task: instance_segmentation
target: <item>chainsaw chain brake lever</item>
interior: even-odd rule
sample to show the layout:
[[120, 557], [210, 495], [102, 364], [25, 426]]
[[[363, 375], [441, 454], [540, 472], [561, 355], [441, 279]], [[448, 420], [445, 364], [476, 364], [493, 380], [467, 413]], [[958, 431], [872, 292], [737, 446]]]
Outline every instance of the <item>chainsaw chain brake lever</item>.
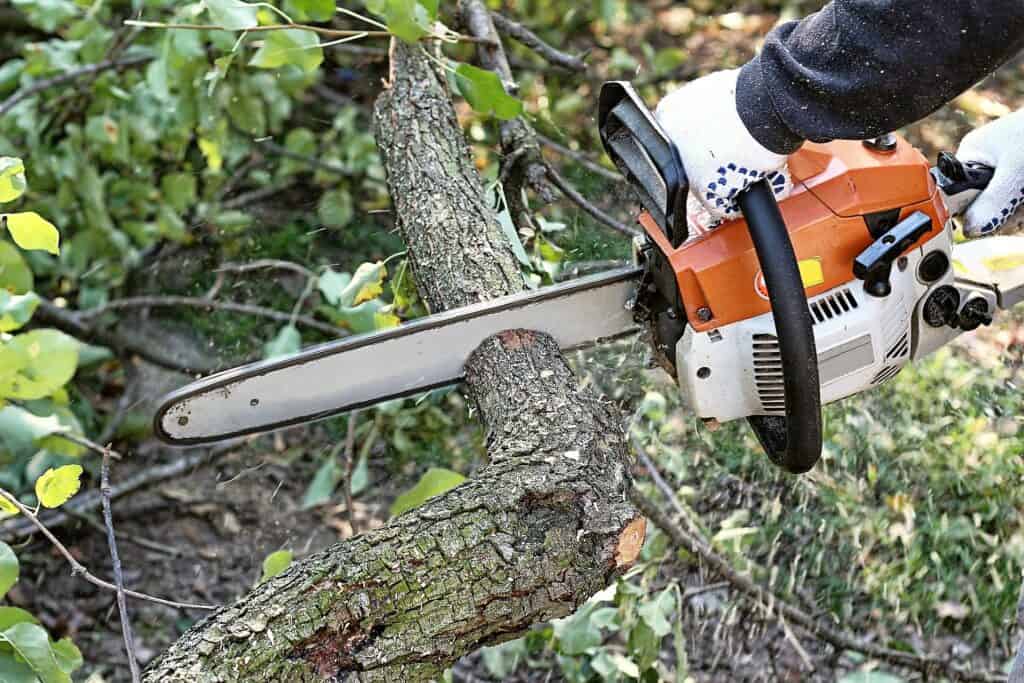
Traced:
[[941, 152], [938, 157], [936, 166], [930, 170], [938, 187], [943, 193], [946, 205], [951, 215], [956, 216], [963, 214], [976, 197], [989, 185], [994, 173], [994, 168], [974, 162], [962, 162], [949, 152]]

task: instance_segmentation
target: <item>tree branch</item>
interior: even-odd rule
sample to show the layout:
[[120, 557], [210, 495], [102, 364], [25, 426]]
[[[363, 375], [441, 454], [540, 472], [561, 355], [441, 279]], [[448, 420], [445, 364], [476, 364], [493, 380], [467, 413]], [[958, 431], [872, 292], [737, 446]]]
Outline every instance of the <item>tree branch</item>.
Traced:
[[48, 89], [71, 82], [88, 75], [98, 74], [106, 70], [126, 68], [146, 64], [152, 60], [152, 56], [140, 56], [115, 60], [108, 60], [93, 64], [46, 79], [40, 80], [25, 88], [14, 93], [0, 104], [0, 116], [5, 115], [19, 103], [24, 100]]
[[547, 175], [563, 194], [599, 222], [630, 238], [638, 236], [640, 232], [616, 219], [586, 199], [552, 166], [545, 161]]
[[[499, 134], [503, 156], [500, 174], [505, 186], [504, 193], [513, 222], [518, 227], [531, 226], [530, 212], [525, 196], [526, 188], [532, 189], [544, 204], [555, 200], [555, 195], [547, 182], [544, 164], [533, 129], [521, 116], [500, 123]], [[505, 52], [490, 14], [482, 0], [459, 0], [460, 14], [470, 33], [483, 41], [478, 48], [478, 55], [482, 66], [498, 75], [507, 90], [513, 95], [518, 95], [518, 86], [513, 77]]]
[[[579, 385], [551, 337], [518, 329], [487, 340], [466, 361], [467, 390], [488, 432], [488, 463], [472, 479], [377, 529], [306, 558], [192, 629], [148, 668], [143, 680], [169, 683], [207, 679], [260, 681], [341, 679], [423, 681], [433, 679], [464, 653], [517, 636], [536, 623], [567, 614], [633, 564], [643, 541], [644, 523], [625, 497], [630, 481], [621, 420], [611, 405]], [[442, 78], [422, 50], [393, 41], [391, 82], [377, 102], [375, 122], [398, 222], [423, 300], [436, 312], [522, 290], [524, 282], [511, 247], [491, 211]]]
[[529, 29], [497, 12], [491, 11], [491, 17], [497, 30], [506, 36], [514, 39], [528, 47], [551, 64], [576, 72], [585, 72], [588, 68], [581, 58], [559, 50], [548, 44]]
[[206, 310], [215, 310], [239, 313], [261, 317], [285, 323], [296, 322], [334, 337], [342, 337], [347, 335], [345, 330], [303, 315], [293, 317], [291, 313], [283, 312], [255, 305], [212, 300], [203, 298], [179, 296], [140, 296], [114, 300], [97, 307], [78, 312], [78, 316], [85, 319], [93, 319], [112, 311], [140, 308], [190, 307]]
[[32, 322], [50, 325], [78, 339], [119, 350], [119, 355], [135, 355], [152, 364], [165, 369], [190, 374], [208, 374], [217, 368], [212, 364], [199, 364], [183, 361], [142, 340], [134, 339], [111, 326], [94, 326], [82, 320], [73, 312], [57, 306], [49, 300], [41, 299]]

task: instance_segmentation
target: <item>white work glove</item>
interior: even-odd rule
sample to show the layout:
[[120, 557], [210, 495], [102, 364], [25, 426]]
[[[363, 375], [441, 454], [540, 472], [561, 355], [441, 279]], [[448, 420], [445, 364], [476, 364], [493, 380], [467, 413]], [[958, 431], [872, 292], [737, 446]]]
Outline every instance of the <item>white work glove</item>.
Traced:
[[962, 139], [956, 157], [962, 162], [976, 162], [995, 168], [991, 182], [985, 190], [979, 194], [964, 214], [963, 223], [964, 234], [969, 238], [990, 234], [1006, 224], [1012, 217], [1018, 226], [1024, 213], [1018, 217], [1017, 212], [1024, 204], [1024, 110], [1019, 110], [974, 130]]
[[736, 200], [737, 195], [753, 183], [767, 177], [779, 201], [790, 193], [791, 185], [785, 155], [776, 154], [765, 148], [753, 138], [740, 118], [736, 106], [737, 69], [717, 72], [691, 82], [662, 99], [656, 109], [655, 116], [679, 151], [694, 196], [707, 210], [714, 223], [739, 217], [740, 213]]

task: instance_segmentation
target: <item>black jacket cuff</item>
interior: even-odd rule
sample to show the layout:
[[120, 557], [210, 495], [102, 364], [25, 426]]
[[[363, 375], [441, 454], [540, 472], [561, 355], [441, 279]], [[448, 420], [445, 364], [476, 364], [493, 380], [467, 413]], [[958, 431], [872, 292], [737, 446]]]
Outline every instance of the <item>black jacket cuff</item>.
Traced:
[[775, 153], [788, 155], [800, 148], [804, 140], [792, 132], [784, 123], [778, 114], [766, 85], [759, 58], [755, 58], [742, 67], [738, 79], [736, 93], [736, 105], [739, 116], [750, 133], [762, 146]]

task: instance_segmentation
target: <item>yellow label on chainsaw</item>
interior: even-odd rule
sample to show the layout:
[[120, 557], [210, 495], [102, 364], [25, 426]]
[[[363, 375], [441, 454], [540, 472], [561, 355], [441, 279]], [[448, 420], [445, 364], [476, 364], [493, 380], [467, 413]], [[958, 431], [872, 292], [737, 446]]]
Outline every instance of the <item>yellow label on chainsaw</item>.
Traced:
[[798, 264], [801, 277], [805, 289], [819, 285], [825, 282], [823, 271], [820, 257], [801, 260]]
[[1016, 269], [1024, 266], [1024, 254], [1012, 254], [1010, 255], [986, 258], [982, 262], [984, 266], [993, 272], [1002, 272]]
[[957, 260], [952, 260], [953, 271], [957, 274], [966, 276], [969, 272], [967, 268], [961, 261]]

